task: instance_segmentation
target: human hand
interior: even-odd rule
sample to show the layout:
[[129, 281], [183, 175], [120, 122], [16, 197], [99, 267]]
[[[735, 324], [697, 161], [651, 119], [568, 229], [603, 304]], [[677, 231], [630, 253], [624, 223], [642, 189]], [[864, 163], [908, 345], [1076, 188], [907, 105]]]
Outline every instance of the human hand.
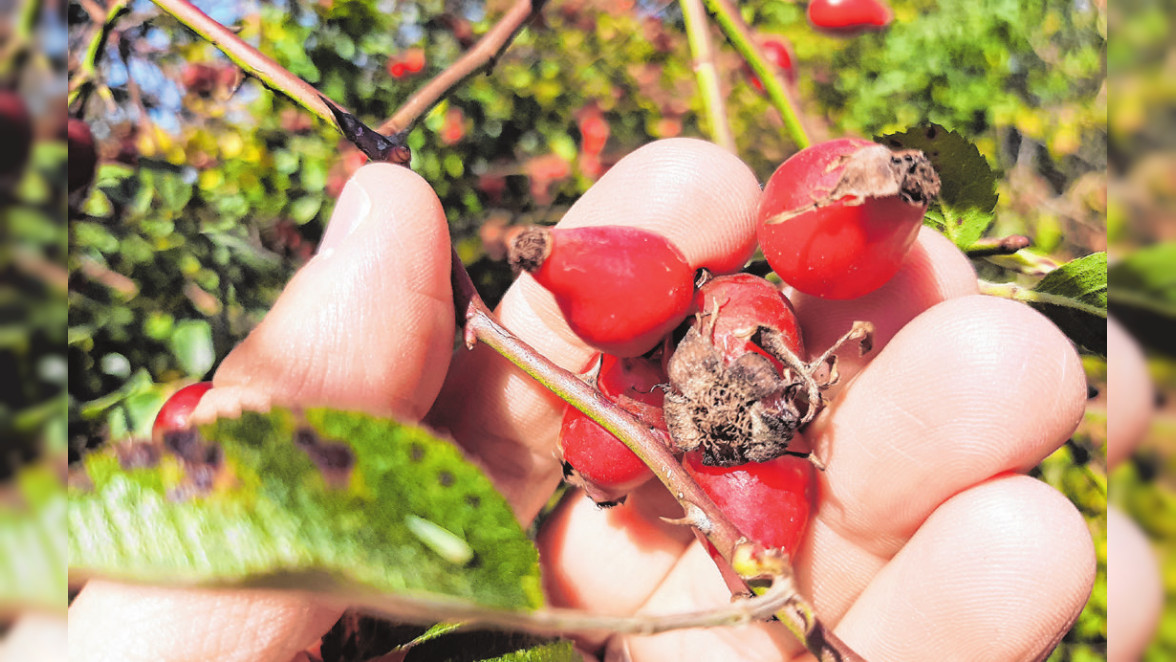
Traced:
[[[858, 318], [876, 323], [876, 351], [864, 361], [844, 360], [843, 376], [862, 371], [807, 434], [829, 469], [821, 476], [822, 502], [804, 546], [795, 560], [802, 586], [824, 620], [867, 659], [1023, 659], [1046, 650], [1078, 613], [1090, 589], [1094, 568], [1089, 534], [1074, 508], [1054, 490], [1014, 472], [1027, 469], [1063, 442], [1080, 416], [1085, 393], [1081, 367], [1064, 337], [1047, 321], [1019, 304], [975, 296], [975, 277], [967, 263], [945, 240], [926, 230], [901, 273], [881, 291], [850, 303], [795, 299], [810, 348], [824, 347]], [[264, 323], [224, 361], [197, 415], [224, 414], [271, 404], [322, 404], [418, 419], [449, 433], [484, 466], [524, 522], [534, 517], [562, 475], [555, 450], [562, 403], [485, 346], [449, 358], [453, 326], [446, 226], [441, 208], [423, 180], [404, 169], [373, 165], [360, 171], [342, 196], [319, 255], [294, 278]], [[339, 612], [295, 597], [247, 592], [199, 592], [90, 583], [71, 607], [70, 647], [80, 659], [288, 659], [329, 629]], [[680, 611], [730, 600], [712, 562], [686, 530], [661, 523], [657, 514], [675, 515], [659, 485], [648, 485], [617, 510], [599, 511], [584, 499], [568, 500], [550, 521], [539, 540], [554, 601], [612, 612]], [[665, 233], [694, 265], [736, 270], [754, 249], [754, 215], [760, 190], [747, 166], [710, 144], [677, 140], [656, 143], [625, 158], [567, 214], [563, 224], [631, 224]], [[736, 629], [697, 630], [611, 640], [608, 650], [638, 659], [774, 659], [800, 651], [777, 626], [767, 624]], [[549, 295], [524, 276], [505, 297], [498, 313], [506, 326], [562, 367], [579, 369], [591, 352], [569, 332]]]

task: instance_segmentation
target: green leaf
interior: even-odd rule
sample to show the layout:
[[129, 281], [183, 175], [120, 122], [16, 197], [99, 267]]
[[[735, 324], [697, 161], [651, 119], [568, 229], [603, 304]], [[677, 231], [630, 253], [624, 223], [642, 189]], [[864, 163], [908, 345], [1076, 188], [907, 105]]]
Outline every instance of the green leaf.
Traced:
[[[493, 607], [534, 608], [542, 604], [537, 554], [501, 494], [452, 444], [435, 438], [423, 429], [355, 413], [316, 409], [299, 414], [279, 409], [267, 414], [247, 413], [169, 437], [166, 444], [122, 444], [86, 456], [83, 475], [71, 478], [69, 523], [71, 572], [169, 584], [248, 585], [321, 591], [347, 596], [358, 590], [400, 598], [449, 597]], [[425, 542], [409, 521], [425, 521], [467, 546], [470, 554], [440, 553], [435, 541]]]
[[1105, 356], [1106, 351], [1107, 267], [1107, 253], [1101, 252], [1076, 259], [1051, 272], [1034, 287], [1029, 303], [1048, 317], [1075, 342], [1086, 350]]
[[45, 464], [23, 468], [18, 476], [19, 505], [0, 504], [0, 612], [35, 607], [65, 610], [68, 587], [64, 567], [67, 542], [64, 524], [68, 507], [65, 490], [54, 468]]
[[580, 655], [575, 652], [573, 645], [570, 641], [560, 641], [545, 645], [516, 651], [500, 656], [486, 659], [482, 662], [576, 662], [582, 659]]
[[315, 218], [321, 206], [322, 199], [318, 197], [308, 196], [304, 196], [294, 201], [290, 206], [289, 213], [292, 219], [299, 224], [304, 224]]
[[187, 374], [194, 378], [201, 378], [209, 372], [215, 362], [215, 354], [210, 323], [203, 320], [186, 320], [177, 324], [169, 342], [171, 351]]
[[941, 180], [941, 189], [937, 201], [932, 204], [927, 215], [927, 224], [943, 232], [961, 248], [966, 249], [978, 240], [993, 221], [993, 210], [999, 198], [995, 189], [996, 177], [988, 162], [975, 146], [959, 133], [932, 123], [899, 133], [877, 136], [875, 141], [895, 149], [917, 149], [925, 153], [935, 168]]
[[1176, 271], [1173, 267], [1176, 262], [1176, 242], [1167, 242], [1139, 250], [1118, 261], [1108, 269], [1109, 297], [1112, 305], [1122, 305], [1144, 309], [1167, 318], [1176, 318]]

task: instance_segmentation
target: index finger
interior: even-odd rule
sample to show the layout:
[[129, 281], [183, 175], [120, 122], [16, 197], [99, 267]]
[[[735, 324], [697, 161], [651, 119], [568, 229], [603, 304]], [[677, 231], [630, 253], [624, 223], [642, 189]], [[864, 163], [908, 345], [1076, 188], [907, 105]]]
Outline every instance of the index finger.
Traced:
[[[761, 191], [753, 172], [735, 156], [710, 143], [686, 138], [652, 143], [626, 156], [571, 208], [558, 227], [625, 225], [657, 231], [676, 245], [692, 267], [707, 267], [718, 272], [735, 271], [751, 256], [755, 245], [755, 213]], [[481, 346], [472, 351], [458, 350], [437, 402], [425, 421], [448, 434], [478, 458], [524, 522], [534, 516], [562, 477], [555, 443], [564, 403], [489, 348]], [[525, 274], [509, 289], [497, 311], [502, 324], [559, 366], [578, 371], [593, 352], [570, 331], [552, 296]]]

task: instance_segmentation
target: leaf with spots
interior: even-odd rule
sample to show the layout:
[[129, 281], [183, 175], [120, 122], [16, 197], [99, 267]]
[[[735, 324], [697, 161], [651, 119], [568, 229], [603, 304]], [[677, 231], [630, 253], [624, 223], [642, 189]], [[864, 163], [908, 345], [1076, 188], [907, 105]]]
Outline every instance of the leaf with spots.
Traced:
[[973, 144], [957, 132], [932, 123], [899, 133], [878, 136], [874, 140], [893, 149], [917, 149], [925, 153], [938, 173], [941, 183], [938, 199], [930, 205], [925, 220], [926, 224], [942, 232], [962, 249], [968, 249], [983, 235], [994, 219], [993, 212], [999, 196], [995, 191], [996, 177], [986, 159]]
[[119, 443], [88, 455], [70, 477], [69, 562], [71, 576], [104, 576], [148, 583], [217, 586], [259, 586], [328, 592], [345, 600], [360, 595], [377, 599], [384, 610], [415, 614], [419, 602], [443, 608], [446, 604], [532, 610], [542, 604], [537, 553], [503, 499], [486, 477], [451, 444], [420, 428], [356, 413], [319, 409], [300, 412], [276, 410], [268, 414], [250, 413], [167, 435], [162, 442]]

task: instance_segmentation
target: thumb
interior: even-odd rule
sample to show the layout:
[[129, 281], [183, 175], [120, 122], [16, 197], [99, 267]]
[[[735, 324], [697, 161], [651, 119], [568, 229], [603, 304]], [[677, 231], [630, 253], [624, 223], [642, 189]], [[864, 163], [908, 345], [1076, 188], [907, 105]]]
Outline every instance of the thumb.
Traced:
[[214, 377], [213, 386], [196, 411], [196, 419], [235, 414], [240, 408], [265, 409], [272, 405], [329, 406], [418, 421], [436, 398], [448, 367], [454, 333], [448, 228], [442, 206], [428, 183], [408, 169], [384, 163], [362, 167], [346, 185], [315, 257], [293, 277], [267, 316], [222, 363]]

